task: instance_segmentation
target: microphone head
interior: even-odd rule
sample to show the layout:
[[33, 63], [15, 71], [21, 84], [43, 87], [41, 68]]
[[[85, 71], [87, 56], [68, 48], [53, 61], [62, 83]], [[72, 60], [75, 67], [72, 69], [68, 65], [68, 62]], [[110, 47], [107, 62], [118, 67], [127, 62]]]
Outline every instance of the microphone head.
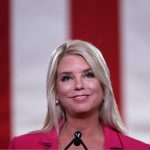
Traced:
[[74, 144], [75, 146], [79, 146], [81, 143], [81, 139], [76, 137], [74, 140]]
[[75, 137], [80, 138], [81, 138], [82, 134], [80, 131], [76, 131], [74, 135]]

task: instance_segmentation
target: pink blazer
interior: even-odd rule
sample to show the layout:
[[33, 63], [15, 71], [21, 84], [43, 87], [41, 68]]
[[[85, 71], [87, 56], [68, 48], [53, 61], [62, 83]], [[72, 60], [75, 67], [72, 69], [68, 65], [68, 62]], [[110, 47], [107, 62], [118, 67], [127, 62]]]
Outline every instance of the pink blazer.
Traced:
[[[58, 142], [57, 135], [55, 130], [52, 130], [52, 131], [45, 133], [31, 133], [23, 135], [16, 137], [14, 137], [10, 143], [9, 149], [42, 149], [57, 150], [58, 148]], [[105, 144], [104, 149], [107, 150], [111, 149], [117, 150], [121, 149], [128, 150], [150, 150], [150, 145], [149, 145], [137, 140], [119, 133], [112, 129], [107, 127], [103, 127], [104, 129], [105, 140]], [[69, 140], [68, 143], [70, 142]]]

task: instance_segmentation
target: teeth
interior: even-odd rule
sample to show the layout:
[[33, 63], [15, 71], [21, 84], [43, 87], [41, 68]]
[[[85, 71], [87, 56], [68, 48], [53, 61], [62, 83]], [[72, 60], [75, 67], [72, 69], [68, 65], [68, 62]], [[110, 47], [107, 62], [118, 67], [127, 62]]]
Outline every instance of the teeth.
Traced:
[[82, 98], [86, 96], [84, 96], [75, 96], [75, 98]]
[[75, 96], [79, 98], [82, 97], [84, 96], [82, 96]]
[[75, 96], [74, 99], [80, 101], [87, 99], [86, 98], [86, 96], [84, 95], [80, 95], [82, 96]]

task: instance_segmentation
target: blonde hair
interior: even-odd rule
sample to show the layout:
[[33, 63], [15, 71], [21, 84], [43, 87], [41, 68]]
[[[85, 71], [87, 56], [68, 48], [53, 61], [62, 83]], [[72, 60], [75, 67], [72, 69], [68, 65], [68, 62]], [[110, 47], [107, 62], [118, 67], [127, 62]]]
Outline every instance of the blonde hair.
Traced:
[[101, 105], [100, 112], [100, 118], [99, 118], [105, 125], [110, 127], [120, 132], [125, 133], [125, 129], [120, 116], [114, 96], [110, 78], [109, 70], [105, 61], [99, 49], [98, 49], [93, 45], [90, 43], [84, 41], [78, 40], [73, 40], [65, 43], [61, 45], [53, 51], [53, 52], [50, 59], [47, 77], [47, 92], [48, 108], [45, 123], [43, 127], [43, 130], [48, 131], [48, 130], [52, 130], [54, 127], [57, 131], [58, 134], [59, 132], [59, 120], [62, 118], [65, 122], [65, 116], [64, 112], [61, 107], [62, 106], [56, 106], [56, 88], [57, 68], [58, 64], [61, 58], [66, 55], [81, 55], [87, 62], [91, 67], [93, 71], [99, 80], [102, 86], [104, 93], [103, 104]]

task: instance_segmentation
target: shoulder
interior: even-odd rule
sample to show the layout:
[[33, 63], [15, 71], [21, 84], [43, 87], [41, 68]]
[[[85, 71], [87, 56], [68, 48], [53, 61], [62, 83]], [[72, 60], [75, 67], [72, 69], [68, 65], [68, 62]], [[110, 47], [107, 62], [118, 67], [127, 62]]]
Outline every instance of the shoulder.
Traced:
[[142, 150], [150, 150], [150, 145], [147, 144], [143, 142], [128, 136], [119, 132], [115, 130], [110, 127], [106, 126], [104, 126], [104, 132], [106, 141], [105, 143], [105, 147], [108, 148], [116, 148], [131, 150], [131, 149]]
[[41, 149], [39, 148], [44, 149], [44, 147], [51, 147], [55, 145], [56, 145], [57, 141], [56, 135], [56, 131], [51, 131], [49, 132], [34, 132], [26, 134], [19, 136], [14, 137], [11, 141], [9, 147], [11, 149]]
[[132, 149], [136, 148], [137, 149], [141, 149], [150, 150], [150, 145], [143, 142], [134, 138], [128, 136], [123, 134], [119, 133], [120, 139], [125, 148], [131, 148], [129, 149], [133, 148]]
[[17, 136], [12, 139], [10, 143], [10, 148], [13, 149], [18, 149], [31, 147], [32, 148], [39, 146], [40, 146], [39, 141], [40, 141], [40, 137], [42, 133], [27, 133], [29, 134], [20, 135], [22, 136]]

